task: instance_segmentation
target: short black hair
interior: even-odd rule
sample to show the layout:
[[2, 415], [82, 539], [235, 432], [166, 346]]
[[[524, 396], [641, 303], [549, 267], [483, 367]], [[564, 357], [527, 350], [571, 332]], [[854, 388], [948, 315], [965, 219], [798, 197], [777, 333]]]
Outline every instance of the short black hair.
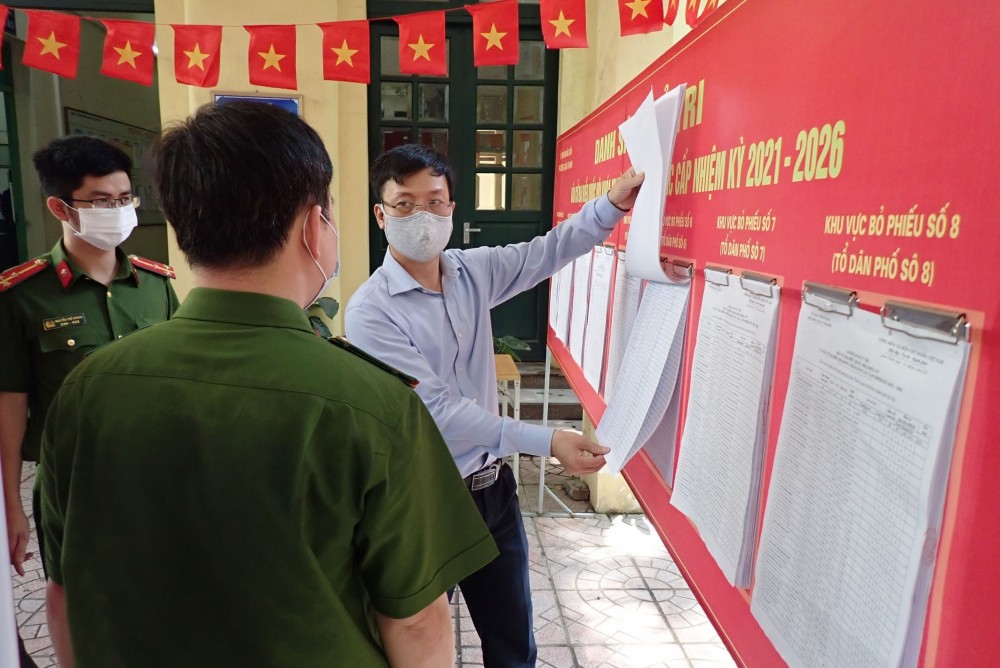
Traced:
[[413, 144], [404, 144], [388, 151], [379, 156], [373, 163], [370, 170], [370, 183], [377, 201], [381, 201], [383, 185], [390, 180], [400, 184], [409, 176], [428, 168], [434, 176], [444, 176], [448, 186], [449, 198], [454, 200], [454, 172], [447, 158], [428, 146]]
[[78, 135], [54, 140], [46, 147], [36, 152], [32, 158], [41, 182], [43, 191], [46, 195], [69, 201], [87, 176], [101, 177], [121, 171], [131, 178], [132, 161], [126, 153], [107, 141], [93, 137]]
[[333, 169], [329, 155], [317, 132], [295, 114], [266, 103], [240, 101], [201, 107], [191, 118], [167, 130], [153, 149], [154, 182], [163, 213], [176, 232], [178, 245], [192, 266], [226, 267], [263, 265], [272, 259], [287, 240], [296, 214], [306, 207], [320, 205], [326, 214]]

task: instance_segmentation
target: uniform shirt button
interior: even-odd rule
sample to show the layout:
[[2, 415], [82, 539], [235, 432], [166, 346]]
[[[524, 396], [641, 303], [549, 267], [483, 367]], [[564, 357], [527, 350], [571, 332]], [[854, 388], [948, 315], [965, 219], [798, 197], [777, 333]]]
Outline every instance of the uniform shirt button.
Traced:
[[478, 399], [475, 399], [474, 397], [473, 402], [474, 404], [478, 404]]
[[461, 338], [463, 337], [463, 333], [459, 332], [461, 333], [458, 333], [458, 337]]
[[122, 338], [122, 335], [117, 335], [118, 340], [119, 339]]
[[67, 340], [67, 346], [70, 347], [74, 347], [76, 343], [75, 341], [76, 340], [71, 338]]
[[458, 367], [458, 371], [464, 371], [464, 367], [460, 366]]
[[107, 293], [107, 297], [110, 298], [112, 298], [112, 292], [109, 290]]

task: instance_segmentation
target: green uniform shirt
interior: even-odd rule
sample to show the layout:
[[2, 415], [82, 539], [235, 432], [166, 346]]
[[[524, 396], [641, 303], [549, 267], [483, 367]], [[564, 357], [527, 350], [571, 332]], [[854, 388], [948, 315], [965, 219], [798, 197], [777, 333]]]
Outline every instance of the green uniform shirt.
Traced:
[[397, 619], [417, 613], [460, 580], [489, 563], [498, 552], [432, 420], [419, 397], [400, 380], [314, 334], [302, 309], [290, 301], [265, 295], [198, 288], [193, 290], [170, 321], [134, 334], [96, 351], [70, 374], [53, 403], [43, 439], [40, 479], [45, 555], [49, 577], [65, 586], [74, 655], [78, 666], [381, 666], [387, 663], [377, 636], [372, 608]]
[[51, 252], [36, 259], [34, 265], [46, 264], [44, 269], [0, 291], [0, 391], [28, 393], [29, 418], [22, 449], [22, 458], [27, 461], [37, 461], [40, 438], [49, 404], [68, 372], [96, 347], [143, 327], [167, 320], [179, 304], [168, 277], [149, 271], [142, 271], [118, 248], [119, 269], [109, 287], [92, 280], [67, 257], [60, 240]]

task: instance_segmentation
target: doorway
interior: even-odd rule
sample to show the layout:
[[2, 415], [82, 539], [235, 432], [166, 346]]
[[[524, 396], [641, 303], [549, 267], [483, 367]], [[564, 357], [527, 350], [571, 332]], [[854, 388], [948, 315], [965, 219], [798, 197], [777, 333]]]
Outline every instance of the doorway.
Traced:
[[[554, 170], [558, 64], [558, 52], [546, 49], [540, 32], [537, 7], [521, 6], [520, 56], [518, 65], [474, 68], [471, 17], [462, 11], [447, 13], [446, 51], [449, 75], [442, 77], [403, 75], [399, 71], [398, 28], [393, 21], [380, 21], [371, 23], [372, 82], [369, 95], [370, 159], [405, 142], [427, 144], [450, 158], [456, 177], [454, 229], [448, 248], [502, 245], [527, 241], [551, 229]], [[494, 336], [512, 335], [527, 342], [531, 348], [520, 356], [527, 361], [544, 360], [547, 315], [548, 283], [519, 295], [491, 311]], [[387, 249], [385, 238], [371, 214], [369, 222], [370, 271], [380, 267]], [[399, 9], [402, 3], [369, 2], [369, 17], [379, 16], [378, 6], [390, 5], [395, 14], [426, 8]]]

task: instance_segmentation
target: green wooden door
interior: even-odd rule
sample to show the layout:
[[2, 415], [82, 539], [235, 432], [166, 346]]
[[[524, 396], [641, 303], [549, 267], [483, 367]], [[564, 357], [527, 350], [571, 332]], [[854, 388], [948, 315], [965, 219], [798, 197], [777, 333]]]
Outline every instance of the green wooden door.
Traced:
[[[449, 157], [456, 173], [454, 231], [449, 248], [502, 245], [529, 240], [551, 229], [554, 165], [558, 63], [557, 52], [546, 50], [539, 29], [537, 7], [521, 7], [520, 56], [518, 66], [473, 67], [471, 18], [464, 12], [449, 12], [447, 29], [448, 77], [409, 76], [399, 74], [397, 25], [390, 21], [372, 22], [372, 84], [369, 97], [370, 158], [403, 143], [426, 143]], [[494, 336], [513, 335], [529, 343], [532, 349], [521, 355], [524, 360], [544, 360], [548, 281], [492, 310]], [[372, 272], [381, 265], [386, 249], [385, 237], [370, 214], [370, 263]], [[419, 8], [401, 9], [396, 1], [386, 13], [405, 13]], [[369, 3], [370, 16], [378, 16], [371, 6], [384, 3]]]

